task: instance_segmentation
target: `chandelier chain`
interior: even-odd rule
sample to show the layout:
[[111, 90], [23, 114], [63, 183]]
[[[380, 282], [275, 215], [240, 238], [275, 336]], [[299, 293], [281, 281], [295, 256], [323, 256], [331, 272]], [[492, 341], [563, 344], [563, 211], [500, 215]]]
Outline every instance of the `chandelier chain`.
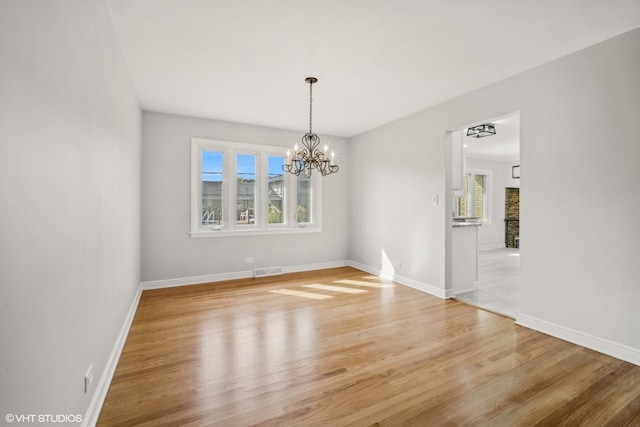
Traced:
[[309, 86], [310, 92], [310, 99], [309, 118], [309, 133], [312, 134], [312, 88], [313, 84], [311, 81]]

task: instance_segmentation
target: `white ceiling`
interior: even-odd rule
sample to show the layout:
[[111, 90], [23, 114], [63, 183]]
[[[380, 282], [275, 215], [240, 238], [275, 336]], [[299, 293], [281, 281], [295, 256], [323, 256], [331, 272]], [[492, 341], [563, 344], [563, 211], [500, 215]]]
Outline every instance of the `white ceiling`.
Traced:
[[299, 130], [308, 128], [308, 87], [303, 78], [312, 75], [320, 80], [314, 87], [314, 132], [339, 136], [352, 136], [612, 37], [640, 26], [640, 0], [318, 0], [106, 0], [141, 106], [147, 110]]

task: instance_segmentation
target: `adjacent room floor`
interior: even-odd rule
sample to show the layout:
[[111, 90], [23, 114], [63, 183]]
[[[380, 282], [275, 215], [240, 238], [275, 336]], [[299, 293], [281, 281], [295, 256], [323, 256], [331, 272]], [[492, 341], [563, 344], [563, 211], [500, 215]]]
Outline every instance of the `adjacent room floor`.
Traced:
[[478, 281], [474, 283], [475, 290], [455, 294], [455, 299], [515, 319], [518, 309], [519, 269], [519, 249], [509, 248], [481, 250], [478, 257]]

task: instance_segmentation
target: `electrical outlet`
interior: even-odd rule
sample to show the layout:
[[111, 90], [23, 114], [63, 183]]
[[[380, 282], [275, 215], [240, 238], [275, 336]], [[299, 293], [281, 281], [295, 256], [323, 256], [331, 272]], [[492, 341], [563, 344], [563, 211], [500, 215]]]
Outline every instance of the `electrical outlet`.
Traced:
[[93, 379], [93, 364], [92, 364], [87, 371], [84, 378], [84, 391], [85, 395], [88, 392], [90, 384], [92, 383]]
[[252, 264], [253, 262], [253, 258], [249, 257], [248, 257], [244, 259], [244, 263], [247, 264]]
[[432, 203], [435, 207], [436, 206], [438, 205], [438, 196], [437, 194], [432, 196]]

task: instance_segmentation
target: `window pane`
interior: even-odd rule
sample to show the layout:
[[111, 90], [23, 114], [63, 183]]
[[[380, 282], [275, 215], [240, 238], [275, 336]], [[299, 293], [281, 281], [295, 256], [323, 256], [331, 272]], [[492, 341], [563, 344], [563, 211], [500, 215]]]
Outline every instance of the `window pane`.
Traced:
[[311, 177], [300, 175], [297, 179], [297, 200], [296, 217], [298, 223], [311, 223], [311, 192], [312, 188], [311, 181]]
[[463, 196], [458, 199], [458, 216], [469, 216], [469, 208], [468, 204], [469, 200], [468, 195], [469, 174], [465, 174], [463, 180]]
[[485, 210], [485, 191], [486, 175], [475, 175], [474, 190], [474, 216], [483, 221], [486, 219]]
[[267, 222], [270, 224], [284, 224], [284, 173], [282, 167], [284, 163], [284, 157], [276, 157], [268, 156], [268, 201]]
[[237, 190], [236, 199], [237, 210], [236, 215], [237, 224], [255, 224], [255, 199], [256, 177], [256, 155], [252, 154], [237, 154], [236, 173]]
[[217, 151], [203, 151], [201, 159], [202, 183], [202, 201], [201, 226], [222, 225], [223, 189], [223, 152]]

